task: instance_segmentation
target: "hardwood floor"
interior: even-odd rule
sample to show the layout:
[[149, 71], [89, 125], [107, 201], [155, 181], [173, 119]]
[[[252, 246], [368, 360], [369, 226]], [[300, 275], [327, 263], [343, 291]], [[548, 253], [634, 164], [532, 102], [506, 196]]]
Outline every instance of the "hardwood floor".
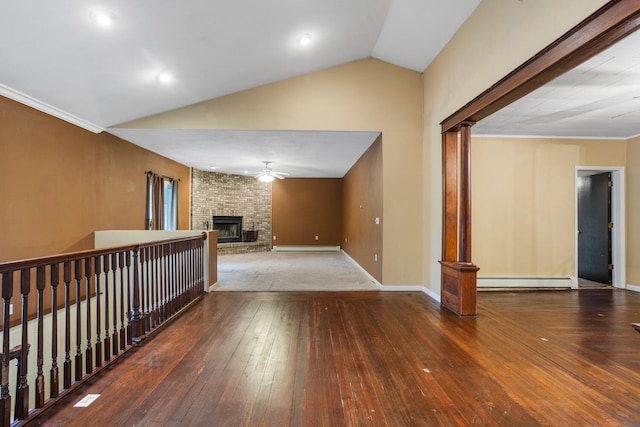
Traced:
[[[67, 398], [68, 403], [51, 409], [34, 424], [54, 426], [363, 426], [503, 425], [508, 426], [551, 425], [640, 425], [640, 337], [630, 323], [640, 321], [640, 295], [624, 290], [596, 290], [531, 292], [485, 292], [478, 294], [478, 318], [458, 318], [421, 293], [361, 292], [325, 293], [213, 293], [159, 334]], [[86, 409], [72, 406], [87, 393], [97, 393], [101, 396]]]

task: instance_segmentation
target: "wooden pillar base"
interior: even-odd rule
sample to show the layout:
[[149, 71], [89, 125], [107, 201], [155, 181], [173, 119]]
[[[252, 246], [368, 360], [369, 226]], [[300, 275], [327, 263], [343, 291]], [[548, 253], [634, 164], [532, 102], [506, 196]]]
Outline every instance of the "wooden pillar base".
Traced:
[[476, 278], [478, 267], [471, 263], [452, 262], [440, 261], [441, 267], [441, 304], [458, 315], [461, 316], [476, 316]]

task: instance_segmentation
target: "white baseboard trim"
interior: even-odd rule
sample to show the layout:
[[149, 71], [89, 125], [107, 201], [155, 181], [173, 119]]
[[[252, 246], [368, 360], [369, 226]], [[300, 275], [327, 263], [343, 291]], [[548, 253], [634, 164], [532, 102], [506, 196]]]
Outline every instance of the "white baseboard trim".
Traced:
[[640, 292], [640, 286], [633, 285], [627, 284], [626, 286], [626, 290], [632, 291], [635, 292]]
[[277, 252], [339, 252], [342, 248], [339, 246], [273, 246], [272, 251]]
[[574, 288], [574, 280], [571, 278], [477, 278], [477, 288]]
[[219, 286], [218, 282], [215, 283], [209, 286], [208, 291], [206, 292], [211, 292], [217, 289]]

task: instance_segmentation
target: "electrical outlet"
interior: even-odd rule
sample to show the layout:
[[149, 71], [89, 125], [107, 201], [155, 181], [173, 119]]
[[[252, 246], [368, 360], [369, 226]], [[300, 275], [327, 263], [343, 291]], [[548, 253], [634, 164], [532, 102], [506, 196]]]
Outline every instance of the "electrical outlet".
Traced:
[[274, 242], [276, 240], [276, 236], [274, 234], [273, 238]]
[[9, 315], [12, 315], [13, 313], [13, 304], [9, 304]]
[[316, 234], [315, 239], [316, 241], [320, 239], [319, 238]]
[[376, 253], [374, 256], [374, 261], [377, 262], [378, 260], [378, 256]]
[[379, 217], [375, 217], [375, 224], [378, 225], [380, 224], [380, 219]]

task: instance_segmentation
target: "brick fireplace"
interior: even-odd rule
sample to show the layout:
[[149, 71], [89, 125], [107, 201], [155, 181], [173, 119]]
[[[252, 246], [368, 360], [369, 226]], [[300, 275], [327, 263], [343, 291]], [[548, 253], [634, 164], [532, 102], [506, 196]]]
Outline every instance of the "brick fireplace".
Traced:
[[[271, 184], [263, 183], [252, 177], [218, 173], [192, 169], [191, 204], [191, 228], [195, 230], [214, 229], [213, 217], [242, 217], [242, 228], [240, 232], [240, 240], [223, 242], [219, 237], [219, 254], [267, 251], [271, 249], [272, 223]], [[255, 231], [256, 240], [252, 242], [242, 242], [242, 231]]]
[[242, 226], [243, 216], [213, 216], [212, 219], [213, 229], [218, 230], [218, 242], [221, 243], [242, 242]]

